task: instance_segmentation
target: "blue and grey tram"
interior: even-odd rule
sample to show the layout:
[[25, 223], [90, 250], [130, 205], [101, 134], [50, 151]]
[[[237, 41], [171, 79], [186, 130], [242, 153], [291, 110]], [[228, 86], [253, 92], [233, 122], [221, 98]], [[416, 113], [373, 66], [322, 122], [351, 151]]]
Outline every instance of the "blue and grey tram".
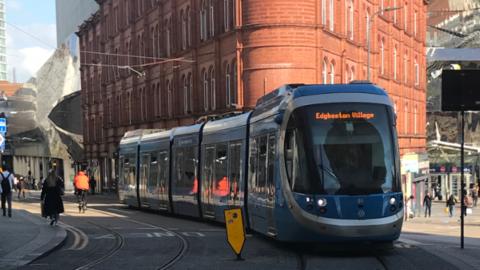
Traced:
[[390, 242], [399, 238], [403, 222], [404, 209], [400, 178], [400, 165], [395, 115], [390, 98], [384, 90], [370, 83], [353, 82], [345, 85], [285, 85], [258, 99], [255, 110], [237, 116], [196, 125], [158, 132], [139, 130], [128, 132], [120, 142], [119, 153], [119, 195], [122, 202], [130, 206], [169, 212], [176, 214], [224, 222], [223, 210], [231, 208], [241, 208], [244, 214], [245, 227], [284, 242]]

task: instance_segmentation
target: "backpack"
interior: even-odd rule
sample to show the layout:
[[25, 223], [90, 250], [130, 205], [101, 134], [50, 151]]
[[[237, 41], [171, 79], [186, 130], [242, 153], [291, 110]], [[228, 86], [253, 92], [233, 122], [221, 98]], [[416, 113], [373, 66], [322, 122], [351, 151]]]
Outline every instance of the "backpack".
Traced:
[[11, 173], [10, 172], [6, 179], [3, 173], [0, 173], [3, 179], [1, 183], [1, 185], [3, 192], [1, 193], [5, 194], [9, 194], [11, 191], [11, 187], [9, 177], [13, 174]]

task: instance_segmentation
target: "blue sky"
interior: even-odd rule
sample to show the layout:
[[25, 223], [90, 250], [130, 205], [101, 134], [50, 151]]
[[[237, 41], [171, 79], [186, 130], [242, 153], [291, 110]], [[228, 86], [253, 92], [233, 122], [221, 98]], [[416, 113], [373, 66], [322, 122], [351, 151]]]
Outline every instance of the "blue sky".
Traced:
[[[6, 0], [6, 14], [7, 22], [27, 32], [48, 44], [56, 47], [56, 31], [55, 0]], [[7, 50], [9, 79], [12, 80], [12, 68], [15, 67], [17, 72], [17, 82], [25, 82], [40, 69], [43, 64], [53, 53], [54, 49], [42, 43], [14, 28], [7, 24]]]

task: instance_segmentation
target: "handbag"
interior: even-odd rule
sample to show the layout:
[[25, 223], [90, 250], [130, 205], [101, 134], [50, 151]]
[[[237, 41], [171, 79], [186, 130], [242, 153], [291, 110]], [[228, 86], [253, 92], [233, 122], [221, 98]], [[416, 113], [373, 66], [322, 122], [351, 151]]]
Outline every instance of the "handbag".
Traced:
[[446, 207], [445, 210], [446, 213], [449, 212], [449, 207]]
[[40, 203], [41, 209], [41, 216], [45, 218], [46, 216], [45, 204], [43, 201]]
[[466, 211], [467, 214], [472, 214], [473, 213], [472, 208], [467, 208]]

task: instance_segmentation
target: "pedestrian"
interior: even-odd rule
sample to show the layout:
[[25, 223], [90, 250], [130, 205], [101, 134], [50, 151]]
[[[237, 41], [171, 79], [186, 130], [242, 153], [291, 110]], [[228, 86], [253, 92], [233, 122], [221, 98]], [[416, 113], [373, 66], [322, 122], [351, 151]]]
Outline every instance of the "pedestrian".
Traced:
[[439, 193], [440, 195], [439, 190], [440, 192], [439, 188], [438, 183], [436, 186], [435, 184], [434, 191], [434, 197], [431, 199], [433, 200], [438, 197], [439, 197]]
[[43, 201], [45, 206], [45, 215], [50, 217], [51, 220], [50, 225], [58, 226], [58, 222], [60, 217], [59, 214], [63, 213], [64, 211], [63, 201], [61, 197], [63, 192], [64, 186], [63, 182], [55, 176], [55, 171], [51, 171], [47, 177], [43, 186], [41, 196], [41, 201]]
[[425, 197], [424, 196], [424, 200], [423, 204], [425, 209], [425, 218], [427, 217], [427, 213], [428, 211], [428, 216], [430, 219], [431, 215], [431, 209], [432, 199], [430, 195], [430, 193], [427, 193]]
[[471, 192], [473, 207], [476, 207], [477, 202], [478, 198], [478, 187], [476, 186], [474, 186], [471, 191]]
[[13, 187], [15, 191], [16, 193], [17, 191], [17, 189], [18, 179], [14, 174]]
[[95, 195], [96, 183], [96, 181], [94, 177], [92, 177], [94, 176], [90, 177], [90, 184], [89, 182], [91, 189], [92, 196], [93, 195]]
[[8, 203], [8, 216], [12, 218], [12, 192], [14, 184], [13, 183], [14, 176], [11, 169], [7, 166], [5, 166], [4, 170], [0, 175], [1, 184], [0, 185], [1, 201], [1, 205], [3, 212], [3, 216], [6, 216], [6, 203]]
[[20, 195], [23, 194], [23, 198], [25, 198], [25, 182], [23, 177], [21, 175], [18, 183], [17, 186], [19, 192], [18, 193], [18, 199], [20, 199]]
[[[74, 182], [75, 188], [77, 192], [77, 198], [79, 203], [82, 202], [84, 203], [84, 207], [83, 210], [85, 210], [87, 206], [87, 193], [90, 187], [89, 184], [89, 179], [83, 171], [79, 171], [78, 175], [74, 178]], [[78, 209], [81, 210], [83, 209]]]
[[446, 207], [450, 208], [449, 209], [449, 214], [451, 218], [454, 216], [455, 203], [457, 202], [457, 201], [453, 194], [451, 194], [449, 199], [448, 199], [446, 203]]

